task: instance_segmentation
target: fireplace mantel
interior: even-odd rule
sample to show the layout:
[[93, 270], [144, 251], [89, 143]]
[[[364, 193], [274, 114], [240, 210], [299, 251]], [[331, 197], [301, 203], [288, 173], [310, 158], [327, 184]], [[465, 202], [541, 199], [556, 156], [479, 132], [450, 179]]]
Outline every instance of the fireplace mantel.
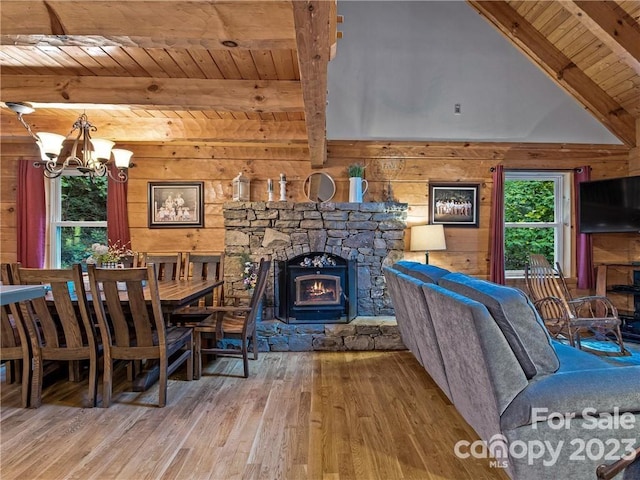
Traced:
[[[326, 252], [348, 260], [356, 260], [358, 281], [358, 315], [375, 316], [394, 314], [382, 272], [382, 267], [393, 263], [403, 257], [404, 247], [404, 235], [408, 205], [404, 203], [379, 203], [375, 202], [359, 203], [229, 202], [224, 204], [223, 211], [225, 222], [225, 281], [231, 288], [230, 295], [237, 296], [242, 287], [240, 255], [247, 254], [256, 260], [268, 254], [274, 260], [287, 260], [309, 252]], [[271, 277], [267, 292], [267, 305], [273, 307], [277, 297], [274, 291], [277, 287]], [[273, 316], [273, 308], [267, 310], [267, 317]]]

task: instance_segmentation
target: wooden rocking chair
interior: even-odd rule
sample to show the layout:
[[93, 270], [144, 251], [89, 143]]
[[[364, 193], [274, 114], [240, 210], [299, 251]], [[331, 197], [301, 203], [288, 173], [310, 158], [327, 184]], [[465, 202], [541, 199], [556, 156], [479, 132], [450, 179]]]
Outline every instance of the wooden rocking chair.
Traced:
[[[538, 254], [530, 254], [528, 263], [525, 269], [526, 284], [534, 304], [545, 323], [551, 335], [555, 338], [566, 338], [572, 346], [600, 355], [619, 356], [627, 356], [631, 353], [624, 347], [620, 330], [621, 323], [615, 306], [605, 296], [588, 296], [572, 299], [560, 266], [556, 263], [557, 269], [553, 269], [545, 257]], [[613, 342], [618, 346], [616, 350], [602, 350], [583, 345], [582, 341], [589, 339]]]

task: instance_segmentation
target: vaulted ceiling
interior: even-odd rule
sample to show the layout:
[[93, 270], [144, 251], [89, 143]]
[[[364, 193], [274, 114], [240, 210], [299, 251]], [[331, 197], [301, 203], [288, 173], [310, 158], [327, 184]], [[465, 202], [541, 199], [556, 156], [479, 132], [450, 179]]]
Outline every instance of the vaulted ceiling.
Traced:
[[[0, 12], [0, 100], [4, 102], [31, 102], [37, 110], [26, 118], [36, 131], [65, 132], [84, 109], [99, 129], [99, 136], [123, 142], [201, 142], [308, 146], [311, 166], [322, 167], [326, 158], [327, 63], [336, 52], [339, 19], [335, 0], [255, 1], [135, 1], [3, 0]], [[640, 1], [468, 1], [482, 15], [624, 143], [636, 146], [636, 125], [640, 116]], [[9, 109], [1, 108], [1, 139], [26, 138], [26, 132]]]

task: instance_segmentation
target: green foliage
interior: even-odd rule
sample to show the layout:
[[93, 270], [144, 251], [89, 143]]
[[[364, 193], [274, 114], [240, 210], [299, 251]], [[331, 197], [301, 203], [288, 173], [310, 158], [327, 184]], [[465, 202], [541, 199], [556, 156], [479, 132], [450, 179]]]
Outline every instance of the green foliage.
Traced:
[[505, 222], [554, 222], [554, 181], [507, 180], [505, 183]]
[[107, 229], [104, 227], [81, 227], [62, 227], [61, 232], [62, 243], [61, 248], [61, 267], [67, 268], [76, 263], [83, 263], [89, 255], [87, 252], [91, 245], [95, 243], [107, 244]]
[[96, 178], [92, 180], [88, 177], [82, 176], [61, 176], [61, 204], [62, 208], [61, 217], [62, 221], [106, 221], [107, 181], [105, 177]]
[[[106, 221], [107, 179], [103, 177], [92, 179], [82, 176], [61, 176], [61, 221]], [[82, 263], [88, 256], [87, 252], [93, 243], [107, 244], [107, 232], [105, 227], [65, 226], [60, 229], [61, 249], [61, 267], [66, 268], [75, 263]]]
[[505, 230], [505, 270], [524, 270], [526, 264], [530, 253], [539, 254], [543, 254], [553, 266], [554, 260], [554, 232], [553, 228], [522, 228], [509, 228]]
[[[553, 222], [555, 217], [554, 181], [508, 180], [505, 184], [505, 222], [516, 223], [524, 223]], [[510, 227], [505, 229], [505, 270], [524, 270], [530, 253], [543, 254], [553, 265], [555, 248], [554, 229], [550, 227], [540, 228], [526, 227]]]
[[365, 167], [364, 165], [360, 163], [355, 163], [357, 164], [352, 164], [347, 167], [349, 177], [358, 177], [362, 178], [364, 177], [364, 173]]

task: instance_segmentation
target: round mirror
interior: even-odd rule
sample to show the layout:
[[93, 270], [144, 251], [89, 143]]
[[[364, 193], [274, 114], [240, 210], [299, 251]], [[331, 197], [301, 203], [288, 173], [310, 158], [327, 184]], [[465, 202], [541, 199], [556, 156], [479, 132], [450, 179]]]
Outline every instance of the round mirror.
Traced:
[[335, 194], [336, 188], [335, 182], [331, 176], [324, 172], [314, 172], [307, 177], [303, 186], [305, 194], [310, 201], [315, 202], [327, 202], [331, 200]]

